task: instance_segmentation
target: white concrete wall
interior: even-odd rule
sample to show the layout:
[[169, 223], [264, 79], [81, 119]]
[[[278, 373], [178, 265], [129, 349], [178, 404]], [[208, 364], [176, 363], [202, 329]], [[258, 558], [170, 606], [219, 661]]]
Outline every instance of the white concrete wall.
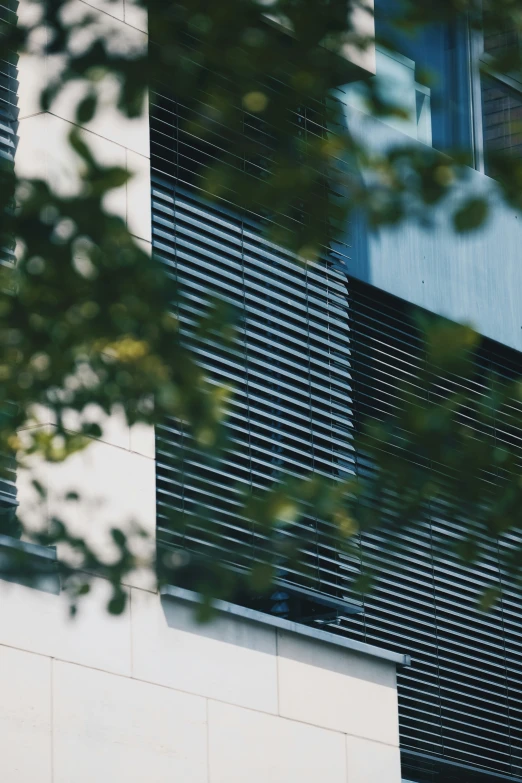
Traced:
[[[210, 626], [197, 626], [191, 605], [169, 598], [162, 599], [138, 574], [127, 585], [129, 600], [126, 612], [117, 619], [106, 614], [104, 607], [109, 588], [102, 578], [95, 578], [93, 592], [82, 601], [78, 618], [70, 621], [64, 597], [0, 580], [0, 781], [21, 783], [263, 783], [400, 783], [395, 665], [227, 615], [219, 615]], [[36, 472], [50, 494], [44, 506], [39, 505], [23, 472], [18, 479], [21, 511], [38, 526], [55, 513], [62, 514], [109, 557], [107, 527], [133, 517], [154, 536], [155, 522], [154, 433], [141, 427], [130, 430], [117, 413], [105, 425], [103, 438], [62, 466], [39, 465]], [[64, 142], [73, 121], [73, 94], [42, 114], [34, 96], [54, 66], [35, 53], [21, 61], [21, 121], [17, 168], [22, 175], [47, 177], [61, 188], [74, 187], [75, 163]], [[117, 161], [139, 173], [132, 183], [112, 196], [109, 207], [123, 216], [139, 240], [150, 245], [150, 221], [148, 120], [124, 123], [108, 110], [85, 130], [101, 160]], [[146, 46], [145, 22], [129, 0], [70, 1], [72, 15], [95, 9], [102, 24], [133, 46]], [[64, 507], [63, 492], [78, 488], [85, 498], [80, 511]]]
[[[78, 162], [67, 146], [66, 137], [75, 123], [75, 111], [78, 101], [86, 91], [82, 82], [70, 83], [52, 104], [49, 112], [42, 112], [39, 103], [40, 92], [60, 68], [60, 58], [55, 56], [42, 56], [39, 36], [30, 41], [30, 53], [22, 56], [19, 63], [19, 145], [16, 156], [16, 167], [20, 176], [39, 176], [47, 178], [56, 188], [73, 193]], [[114, 106], [114, 85], [109, 75], [97, 85], [101, 108], [93, 120], [85, 126], [86, 139], [101, 162], [122, 166], [134, 174], [131, 182], [112, 195], [108, 208], [126, 219], [132, 234], [150, 246], [151, 242], [148, 101], [145, 99], [142, 117], [126, 120]], [[78, 0], [71, 0], [67, 5], [67, 16], [72, 22], [81, 20], [85, 15], [94, 15], [97, 32], [101, 32], [114, 52], [143, 52], [148, 45], [145, 21], [131, 0], [99, 0], [89, 3]], [[30, 22], [34, 17], [35, 4], [22, 0], [19, 9], [19, 17]]]
[[[21, 516], [30, 527], [45, 528], [49, 518], [55, 515], [67, 521], [73, 532], [83, 534], [100, 555], [110, 559], [112, 554], [109, 532], [114, 525], [130, 529], [134, 522], [155, 537], [155, 457], [153, 429], [139, 424], [130, 429], [123, 415], [116, 412], [110, 419], [93, 406], [82, 418], [101, 423], [103, 436], [64, 464], [32, 463], [30, 471], [20, 471], [18, 485]], [[19, 65], [20, 140], [16, 156], [16, 167], [19, 177], [42, 177], [60, 192], [71, 193], [75, 191], [80, 162], [71, 149], [66, 138], [75, 124], [75, 109], [84, 89], [80, 82], [69, 85], [51, 106], [49, 112], [42, 112], [39, 103], [40, 92], [59, 67], [59, 59], [42, 55], [39, 37], [31, 42], [30, 53], [22, 56]], [[150, 157], [148, 104], [146, 100], [142, 117], [130, 121], [122, 117], [111, 102], [114, 94], [111, 79], [103, 79], [99, 87], [103, 109], [84, 129], [85, 138], [100, 162], [120, 165], [134, 175], [128, 184], [110, 194], [105, 208], [124, 218], [132, 234], [150, 253], [151, 241]], [[66, 13], [71, 21], [80, 20], [87, 14], [94, 15], [94, 23], [116, 51], [144, 51], [148, 45], [146, 18], [131, 0], [69, 0]], [[30, 24], [34, 23], [37, 4], [21, 0], [19, 17]], [[49, 493], [44, 506], [30, 484], [36, 477]], [[79, 492], [82, 498], [81, 506], [64, 500], [70, 489]], [[80, 416], [70, 416], [66, 423], [71, 431], [79, 430]], [[44, 427], [53, 429], [52, 419], [44, 410], [40, 418]], [[150, 579], [145, 583], [143, 574], [137, 574], [130, 582], [153, 587]], [[154, 548], [152, 539], [147, 548], [141, 545], [144, 556]]]
[[132, 586], [127, 611], [119, 618], [110, 617], [102, 609], [108, 586], [99, 578], [93, 595], [85, 599], [77, 619], [69, 620], [64, 597], [0, 581], [0, 740], [1, 780], [12, 783], [172, 783], [400, 783], [395, 667], [391, 663], [231, 616], [221, 614], [209, 625], [197, 626], [191, 605]]

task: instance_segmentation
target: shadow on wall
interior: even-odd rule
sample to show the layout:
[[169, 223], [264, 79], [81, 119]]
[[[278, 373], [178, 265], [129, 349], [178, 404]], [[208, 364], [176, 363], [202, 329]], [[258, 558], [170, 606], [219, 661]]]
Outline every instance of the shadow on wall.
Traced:
[[394, 758], [398, 770], [399, 749], [398, 708], [395, 663], [370, 654], [362, 654], [319, 639], [308, 638], [297, 633], [267, 626], [236, 616], [219, 614], [211, 624], [199, 626], [194, 618], [194, 606], [171, 598], [163, 598], [162, 603], [163, 619], [167, 625], [162, 632], [163, 644], [170, 647], [169, 666], [175, 679], [183, 678], [183, 687], [223, 701], [278, 714], [282, 718], [310, 724], [390, 746], [396, 752]]
[[[345, 241], [350, 241], [351, 255], [345, 265], [348, 274], [411, 303], [457, 322], [468, 322], [483, 335], [522, 352], [522, 319], [521, 315], [522, 267], [520, 263], [520, 248], [522, 244], [522, 215], [502, 202], [492, 179], [470, 169], [468, 179], [453, 195], [447, 205], [431, 212], [431, 225], [422, 225], [415, 219], [406, 220], [395, 227], [386, 227], [372, 231], [362, 213], [354, 213]], [[346, 112], [347, 125], [356, 138], [370, 139], [375, 152], [405, 144], [411, 146], [412, 140], [399, 131], [348, 106]], [[488, 197], [491, 204], [491, 215], [480, 229], [467, 233], [456, 233], [451, 222], [451, 214], [457, 202], [471, 195]]]
[[333, 673], [352, 677], [386, 687], [396, 688], [395, 666], [386, 661], [381, 661], [368, 655], [336, 646], [334, 642], [330, 643], [318, 639], [308, 638], [289, 631], [262, 625], [247, 618], [228, 615], [218, 611], [210, 622], [201, 623], [197, 620], [194, 603], [190, 603], [164, 595], [161, 601], [163, 614], [168, 628], [207, 639], [265, 654], [279, 656], [310, 667], [324, 669]]

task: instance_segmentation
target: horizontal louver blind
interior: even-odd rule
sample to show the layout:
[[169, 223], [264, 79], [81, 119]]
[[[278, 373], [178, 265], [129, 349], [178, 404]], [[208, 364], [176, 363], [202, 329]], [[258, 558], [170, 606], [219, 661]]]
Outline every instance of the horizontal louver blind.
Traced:
[[518, 158], [522, 153], [522, 142], [520, 132], [520, 124], [522, 117], [522, 100], [520, 92], [510, 88], [501, 81], [493, 78], [482, 77], [482, 97], [485, 161], [487, 173], [493, 176], [495, 175], [495, 164], [491, 163], [490, 156], [497, 154], [506, 154]]
[[[398, 672], [401, 740], [407, 769], [426, 780], [448, 780], [453, 773], [449, 767], [421, 760], [424, 754], [513, 776], [521, 775], [522, 642], [520, 597], [505, 586], [502, 603], [487, 615], [477, 610], [477, 596], [484, 584], [502, 580], [496, 544], [485, 541], [486, 554], [480, 566], [465, 567], [447, 553], [460, 531], [435, 512], [429, 526], [410, 535], [410, 547], [388, 563], [379, 535], [365, 535], [362, 545], [363, 557], [371, 558], [379, 569], [380, 579], [374, 590], [364, 599], [366, 641], [412, 654], [413, 668]], [[355, 411], [361, 416], [381, 417], [397, 405], [396, 387], [406, 384], [415, 392], [414, 370], [422, 363], [422, 350], [411, 309], [397, 299], [356, 281], [350, 281], [350, 319], [352, 342]], [[489, 342], [477, 359], [479, 370], [475, 379], [464, 381], [467, 391], [479, 396], [484, 392], [480, 376], [493, 369], [507, 379], [522, 374], [522, 357]], [[509, 437], [509, 414], [491, 425], [500, 443]], [[458, 780], [479, 780], [469, 770], [458, 773]], [[451, 389], [458, 390], [459, 379], [452, 379]], [[451, 384], [440, 382], [441, 394]]]
[[[327, 261], [303, 267], [288, 254], [263, 239], [253, 225], [236, 217], [223, 208], [205, 205], [195, 192], [153, 175], [153, 238], [155, 252], [178, 282], [180, 295], [177, 306], [185, 341], [192, 348], [212, 383], [233, 385], [234, 393], [228, 425], [229, 444], [225, 457], [216, 469], [177, 422], [171, 420], [158, 430], [158, 521], [160, 538], [167, 544], [186, 547], [241, 567], [265, 558], [263, 541], [237, 514], [241, 490], [267, 488], [284, 476], [300, 477], [316, 472], [331, 479], [354, 472], [349, 334], [345, 277]], [[310, 586], [340, 598], [345, 597], [347, 579], [356, 567], [348, 562], [331, 540], [332, 531], [320, 520], [307, 519], [301, 532], [305, 542], [301, 555]], [[233, 305], [239, 317], [235, 349], [227, 350], [207, 341], [201, 342], [193, 332], [194, 319], [201, 314], [210, 295]], [[168, 510], [174, 503], [186, 518], [183, 539], [168, 526]], [[211, 533], [197, 522], [204, 515], [213, 517]], [[286, 572], [285, 578], [291, 581], [299, 575]]]
[[19, 526], [16, 517], [17, 500], [15, 462], [14, 459], [0, 455], [0, 534], [19, 537]]
[[[511, 88], [500, 79], [483, 74], [481, 78], [484, 152], [486, 172], [495, 177], [495, 166], [490, 157], [500, 153], [519, 157], [522, 152], [522, 143], [520, 133], [520, 124], [522, 117], [522, 102], [519, 90]], [[483, 42], [485, 57], [492, 56], [500, 59], [511, 54], [519, 54], [521, 43], [519, 34], [515, 29], [505, 28], [485, 34]]]
[[[3, 52], [5, 59], [0, 59], [0, 156], [6, 161], [13, 163], [18, 142], [18, 71], [17, 66], [19, 57], [14, 53]], [[0, 23], [12, 25], [17, 23], [16, 9], [18, 2], [6, 0], [0, 7]], [[0, 263], [14, 265], [15, 259], [13, 247], [1, 247], [0, 252]]]
[[[18, 125], [18, 76], [17, 65], [18, 59], [16, 53], [5, 54], [5, 59], [0, 60], [0, 155], [9, 160], [13, 161], [18, 139], [17, 135]], [[0, 5], [0, 22], [3, 24], [16, 25], [17, 19], [15, 10], [17, 3], [7, 1]]]
[[[0, 62], [0, 154], [5, 160], [13, 162], [18, 141], [18, 99], [17, 95], [18, 87], [17, 56], [13, 54]], [[12, 519], [16, 502], [15, 468], [13, 459], [0, 454], [0, 532], [11, 532], [13, 526]], [[0, 7], [0, 22], [4, 24], [16, 24], [17, 20], [15, 9], [18, 3], [7, 0]], [[0, 248], [0, 264], [14, 265], [14, 255], [13, 248]]]
[[[353, 432], [364, 418], [384, 416], [397, 406], [397, 386], [408, 382], [415, 391], [415, 373], [422, 359], [422, 345], [408, 306], [391, 296], [346, 277], [342, 271], [348, 248], [339, 248], [340, 257], [302, 268], [286, 252], [262, 239], [256, 219], [204, 201], [198, 192], [196, 171], [202, 163], [202, 146], [178, 126], [175, 103], [156, 96], [151, 117], [153, 236], [154, 251], [179, 283], [180, 297], [176, 305], [187, 344], [192, 347], [214, 384], [230, 383], [236, 388], [228, 427], [230, 440], [225, 459], [218, 464], [208, 461], [176, 421], [167, 421], [157, 431], [158, 542], [164, 547], [186, 548], [243, 568], [267, 558], [266, 543], [238, 514], [240, 491], [267, 487], [284, 475], [301, 476], [313, 471], [332, 478], [371, 471], [371, 465], [352, 448]], [[336, 631], [413, 657], [413, 666], [398, 673], [401, 742], [405, 775], [415, 780], [488, 781], [472, 769], [491, 770], [490, 781], [522, 774], [522, 657], [519, 598], [506, 587], [501, 605], [485, 616], [476, 610], [477, 592], [486, 581], [501, 577], [495, 546], [479, 568], [465, 568], [439, 550], [458, 534], [441, 515], [434, 514], [431, 524], [409, 535], [409, 548], [388, 563], [385, 540], [378, 535], [364, 535], [359, 556], [378, 565], [380, 578], [374, 590], [364, 598], [364, 615], [340, 618]], [[309, 584], [324, 595], [351, 598], [350, 583], [359, 566], [358, 559], [346, 556], [322, 521], [309, 518], [302, 526], [301, 573], [283, 573], [286, 582], [300, 582], [305, 572]], [[197, 339], [192, 328], [209, 295], [230, 303], [239, 314], [238, 338], [234, 350]], [[484, 374], [492, 368], [509, 378], [522, 373], [519, 354], [489, 344], [479, 358]], [[492, 425], [497, 438], [516, 438], [507, 416]], [[173, 510], [184, 516], [185, 527], [172, 530], [169, 519]], [[479, 397], [483, 392], [480, 374], [467, 387]], [[451, 389], [458, 388], [459, 379], [451, 379]], [[441, 380], [441, 395], [450, 382]]]
[[0, 503], [14, 503], [16, 499], [16, 481], [15, 462], [12, 457], [8, 457], [0, 456]]

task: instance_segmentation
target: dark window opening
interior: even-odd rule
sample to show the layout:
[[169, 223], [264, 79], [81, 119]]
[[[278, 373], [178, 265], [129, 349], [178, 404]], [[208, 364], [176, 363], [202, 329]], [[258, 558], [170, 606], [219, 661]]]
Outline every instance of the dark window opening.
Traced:
[[488, 175], [495, 176], [497, 172], [494, 159], [500, 155], [507, 155], [519, 158], [522, 154], [522, 92], [518, 92], [497, 79], [482, 77], [482, 86], [483, 129], [485, 158], [485, 170]]

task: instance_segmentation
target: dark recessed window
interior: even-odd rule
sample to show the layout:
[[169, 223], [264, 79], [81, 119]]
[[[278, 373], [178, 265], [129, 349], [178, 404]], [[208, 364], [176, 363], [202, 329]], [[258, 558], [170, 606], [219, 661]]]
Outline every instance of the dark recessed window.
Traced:
[[522, 82], [518, 82], [518, 74], [502, 70], [502, 64], [517, 59], [520, 43], [518, 33], [510, 29], [501, 29], [484, 36], [481, 60], [482, 73], [481, 80], [484, 154], [485, 172], [492, 176], [498, 175], [500, 162], [504, 155], [518, 157], [522, 154]]
[[494, 77], [489, 78], [483, 77], [482, 82], [482, 93], [485, 165], [486, 173], [494, 175], [495, 171], [494, 159], [497, 154], [504, 153], [518, 156], [522, 155], [522, 92], [518, 92]]

